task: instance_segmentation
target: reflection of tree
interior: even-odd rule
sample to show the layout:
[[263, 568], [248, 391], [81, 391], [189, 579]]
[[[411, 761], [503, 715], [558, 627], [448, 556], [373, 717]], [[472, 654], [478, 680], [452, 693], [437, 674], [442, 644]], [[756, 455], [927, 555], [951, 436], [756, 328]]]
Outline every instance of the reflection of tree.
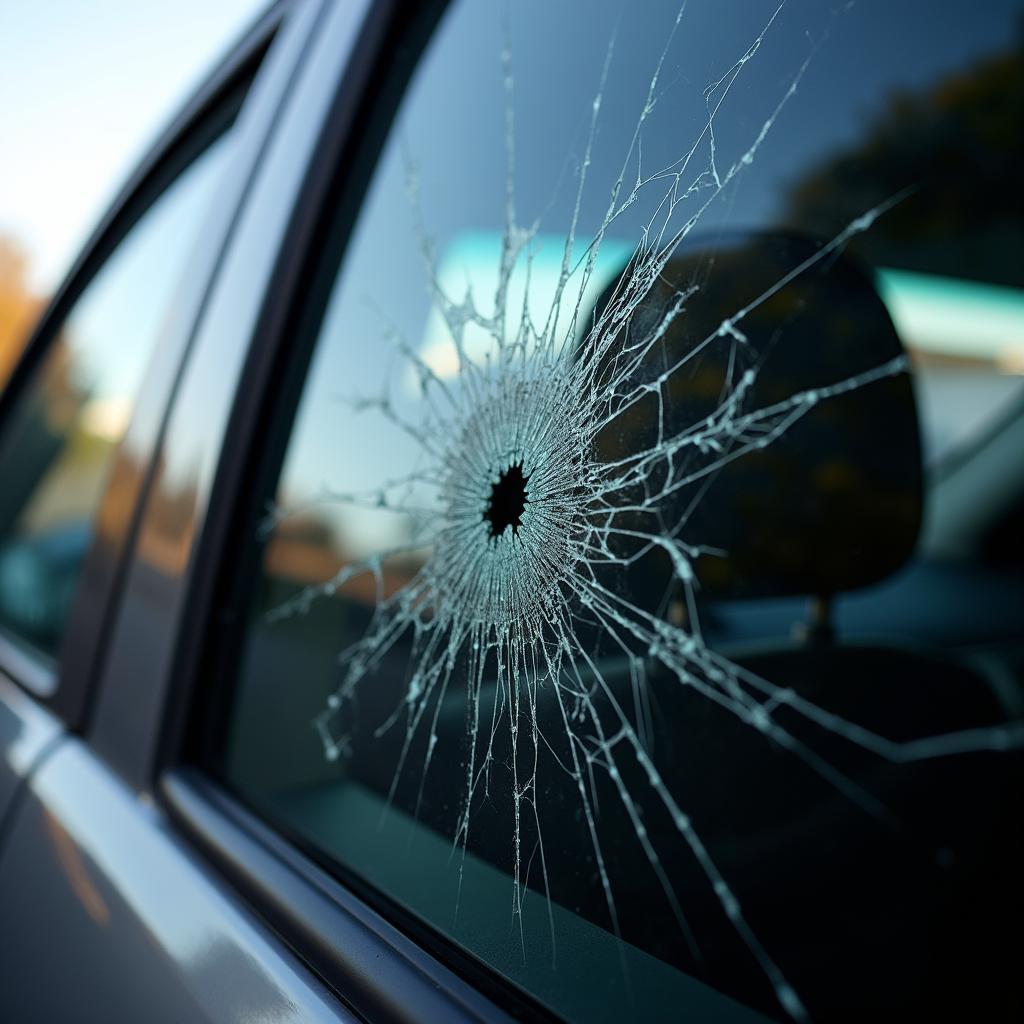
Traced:
[[0, 389], [4, 386], [22, 348], [27, 335], [41, 309], [42, 301], [30, 291], [27, 280], [28, 255], [12, 238], [0, 234]]
[[857, 239], [855, 249], [872, 263], [1024, 287], [1024, 204], [1019, 180], [1024, 160], [1024, 32], [1015, 50], [990, 57], [917, 93], [893, 93], [884, 114], [874, 122], [858, 145], [836, 155], [801, 178], [790, 196], [789, 224], [831, 238], [840, 227], [876, 204], [912, 184], [918, 190]]
[[[266, 549], [264, 568], [268, 578], [292, 588], [295, 584], [314, 585], [334, 577], [358, 557], [346, 548], [344, 530], [339, 531], [336, 525], [314, 511], [300, 514], [278, 525]], [[381, 568], [379, 581], [373, 574], [360, 573], [338, 588], [338, 596], [370, 608], [375, 607], [381, 595], [391, 596], [408, 583], [422, 566], [422, 559], [414, 556], [388, 558]]]

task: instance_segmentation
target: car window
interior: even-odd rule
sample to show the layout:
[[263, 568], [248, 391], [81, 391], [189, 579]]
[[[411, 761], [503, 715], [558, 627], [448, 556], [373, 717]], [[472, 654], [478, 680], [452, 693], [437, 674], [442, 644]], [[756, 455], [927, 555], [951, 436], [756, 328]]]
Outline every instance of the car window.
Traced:
[[223, 728], [214, 735], [211, 766], [237, 795], [394, 919], [427, 923], [431, 948], [574, 1021], [782, 1018], [836, 1020], [1001, 1015], [1019, 999], [997, 918], [1019, 886], [1020, 674], [1021, 577], [924, 563], [916, 554], [929, 458], [963, 438], [1019, 387], [1018, 332], [1024, 227], [1015, 176], [1020, 143], [1021, 4], [656, 2], [643, 6], [461, 0], [446, 10], [411, 74], [349, 241], [320, 254], [316, 274], [332, 281], [326, 300], [312, 287], [272, 407], [242, 528], [232, 601], [217, 623], [240, 621]]
[[94, 519], [114, 450], [125, 431], [141, 381], [182, 274], [189, 250], [213, 193], [227, 150], [227, 136], [222, 136], [191, 162], [141, 216], [83, 291], [50, 342], [42, 360], [4, 420], [0, 445], [0, 625], [3, 636], [43, 663], [56, 657], [82, 565], [94, 531]]

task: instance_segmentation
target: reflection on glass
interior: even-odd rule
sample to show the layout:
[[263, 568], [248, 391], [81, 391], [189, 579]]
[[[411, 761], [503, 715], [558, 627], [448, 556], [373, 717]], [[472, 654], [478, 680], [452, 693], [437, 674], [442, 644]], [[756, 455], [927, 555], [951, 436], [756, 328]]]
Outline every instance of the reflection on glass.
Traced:
[[144, 372], [177, 287], [200, 220], [208, 206], [227, 147], [224, 136], [187, 167], [133, 227], [82, 294], [47, 351], [36, 374], [5, 421], [0, 446], [0, 624], [8, 636], [49, 657], [55, 657], [83, 560], [94, 531], [93, 517], [101, 497], [115, 446], [124, 434]]

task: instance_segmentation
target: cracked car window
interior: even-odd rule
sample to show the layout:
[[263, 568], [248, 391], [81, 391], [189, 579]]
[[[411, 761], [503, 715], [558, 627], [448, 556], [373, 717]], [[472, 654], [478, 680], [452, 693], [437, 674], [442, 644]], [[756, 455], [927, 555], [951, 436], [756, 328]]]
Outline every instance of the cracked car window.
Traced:
[[567, 1020], [856, 1019], [917, 1014], [1010, 1017], [1020, 1008], [1011, 950], [999, 937], [1006, 908], [1019, 898], [1022, 707], [1020, 663], [1022, 564], [938, 565], [918, 539], [935, 503], [933, 468], [1011, 415], [1020, 401], [1024, 223], [1017, 185], [1022, 87], [1020, 4], [650, 2], [640, 13], [618, 4], [461, 1], [442, 13], [412, 71], [346, 246], [323, 257], [332, 282], [297, 388], [282, 383], [268, 478], [245, 526], [260, 569], [238, 588], [247, 595], [238, 679], [218, 760], [222, 778], [262, 813], [313, 848], [385, 913], [413, 914], [433, 928], [441, 953], [459, 947], [506, 984]]

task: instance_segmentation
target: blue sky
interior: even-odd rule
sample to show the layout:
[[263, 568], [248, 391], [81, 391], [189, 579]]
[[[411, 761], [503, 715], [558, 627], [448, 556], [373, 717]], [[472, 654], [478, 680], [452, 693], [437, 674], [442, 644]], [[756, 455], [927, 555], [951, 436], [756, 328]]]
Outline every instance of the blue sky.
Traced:
[[0, 0], [0, 232], [16, 239], [30, 254], [30, 284], [42, 295], [56, 288], [82, 243], [138, 159], [213, 64], [266, 5], [263, 0]]

